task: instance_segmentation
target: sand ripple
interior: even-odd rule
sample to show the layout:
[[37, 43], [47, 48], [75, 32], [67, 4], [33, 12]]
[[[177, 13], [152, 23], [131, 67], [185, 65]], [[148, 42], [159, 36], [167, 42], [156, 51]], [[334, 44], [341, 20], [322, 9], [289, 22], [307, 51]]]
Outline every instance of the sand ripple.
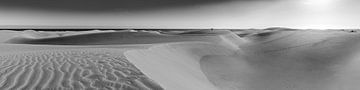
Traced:
[[123, 56], [122, 53], [116, 52], [111, 52], [111, 50], [94, 49], [94, 50], [75, 50], [61, 50], [37, 51], [5, 55], [0, 55], [0, 90], [99, 90], [97, 89], [104, 90], [164, 90], [161, 86], [150, 79], [146, 76]]

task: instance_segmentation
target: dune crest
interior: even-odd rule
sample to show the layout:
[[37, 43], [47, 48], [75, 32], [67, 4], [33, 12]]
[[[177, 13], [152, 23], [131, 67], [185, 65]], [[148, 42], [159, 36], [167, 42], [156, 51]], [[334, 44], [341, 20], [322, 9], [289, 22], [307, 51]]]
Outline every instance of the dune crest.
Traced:
[[133, 50], [125, 52], [125, 56], [139, 68], [142, 69], [145, 74], [156, 81], [166, 89], [173, 90], [217, 90], [216, 87], [211, 84], [201, 70], [199, 62], [202, 57], [203, 56], [211, 54], [226, 55], [231, 55], [233, 50], [220, 45], [210, 43], [206, 42], [184, 42], [182, 43], [164, 44], [152, 47], [146, 50]]
[[[237, 38], [237, 35], [233, 33], [230, 31], [223, 30], [221, 31], [212, 31], [210, 32], [214, 34], [194, 35], [174, 35], [162, 34], [151, 32], [126, 32], [122, 31], [114, 32], [106, 32], [90, 33], [75, 35], [47, 38], [38, 38], [16, 37], [9, 40], [7, 40], [7, 43], [14, 44], [30, 44], [51, 45], [114, 45], [135, 44], [146, 44], [167, 43], [174, 42], [195, 41], [201, 41], [218, 43], [220, 43], [216, 41], [224, 41], [223, 37], [230, 38]], [[234, 43], [228, 41], [225, 43]], [[233, 45], [233, 47], [237, 47], [235, 46]]]
[[[209, 55], [232, 55], [235, 51], [239, 49], [238, 46], [246, 42], [246, 40], [242, 39], [235, 34], [229, 31], [221, 31], [213, 34], [212, 38], [201, 41], [192, 41], [172, 43], [162, 44], [153, 46], [148, 49], [142, 50], [132, 50], [125, 52], [125, 56], [138, 67], [142, 69], [145, 74], [156, 81], [166, 89], [173, 90], [216, 90], [217, 88], [212, 85], [208, 80], [201, 70], [199, 63], [200, 59], [204, 56]], [[191, 32], [187, 32], [186, 35], [190, 35], [206, 33], [202, 31], [193, 33]], [[187, 82], [193, 82], [191, 83], [185, 83]]]

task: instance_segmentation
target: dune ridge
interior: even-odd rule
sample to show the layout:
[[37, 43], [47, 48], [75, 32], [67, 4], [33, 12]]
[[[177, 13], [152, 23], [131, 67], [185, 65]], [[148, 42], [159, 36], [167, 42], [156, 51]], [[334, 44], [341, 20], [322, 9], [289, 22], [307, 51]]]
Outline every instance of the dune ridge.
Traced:
[[[156, 81], [166, 89], [175, 90], [266, 90], [352, 90], [358, 87], [355, 83], [360, 83], [360, 80], [350, 78], [359, 78], [359, 70], [356, 66], [360, 65], [357, 59], [360, 54], [359, 46], [360, 34], [337, 31], [304, 31], [290, 30], [288, 31], [273, 31], [254, 34], [242, 38], [238, 37], [232, 38], [232, 35], [226, 36], [217, 35], [224, 38], [215, 42], [183, 42], [163, 44], [154, 46], [148, 49], [126, 51], [125, 56], [151, 78]], [[186, 82], [192, 82], [191, 84]]]
[[21, 37], [23, 36], [13, 38], [6, 41], [5, 43], [14, 44], [24, 44], [45, 45], [115, 45], [136, 44], [146, 44], [167, 43], [176, 42], [197, 41], [201, 41], [219, 43], [215, 41], [223, 41], [223, 40], [220, 36], [235, 36], [237, 35], [233, 33], [230, 31], [226, 30], [223, 30], [219, 31], [211, 31], [212, 34], [194, 35], [190, 35], [180, 34], [176, 35], [168, 34], [164, 34], [149, 32], [126, 32], [122, 31], [112, 32], [107, 32], [89, 33], [74, 35], [58, 37], [43, 38], [39, 37], [40, 38], [35, 38]]
[[[200, 61], [203, 56], [210, 55], [231, 55], [235, 53], [239, 50], [239, 46], [247, 41], [239, 37], [235, 34], [229, 31], [222, 31], [221, 34], [215, 34], [218, 39], [214, 39], [210, 41], [192, 41], [172, 43], [162, 44], [153, 46], [148, 49], [132, 50], [125, 52], [125, 56], [134, 63], [134, 65], [142, 69], [148, 76], [156, 81], [166, 89], [173, 90], [217, 90], [218, 88], [213, 85], [207, 78], [203, 73], [200, 67]], [[190, 81], [192, 83], [186, 83]]]
[[[207, 42], [184, 42], [182, 43], [166, 44], [155, 46], [145, 50], [131, 50], [126, 52], [124, 55], [138, 67], [142, 69], [148, 76], [156, 81], [166, 89], [173, 90], [217, 90], [217, 88], [211, 84], [203, 73], [200, 68], [199, 61], [201, 57], [207, 53], [225, 54], [230, 53], [230, 49], [223, 47], [219, 45], [215, 45]], [[210, 52], [211, 51], [207, 49], [215, 50]], [[187, 47], [181, 47], [185, 45]], [[216, 48], [216, 50], [210, 48]], [[207, 51], [202, 51], [205, 49]], [[224, 53], [217, 53], [222, 52]]]

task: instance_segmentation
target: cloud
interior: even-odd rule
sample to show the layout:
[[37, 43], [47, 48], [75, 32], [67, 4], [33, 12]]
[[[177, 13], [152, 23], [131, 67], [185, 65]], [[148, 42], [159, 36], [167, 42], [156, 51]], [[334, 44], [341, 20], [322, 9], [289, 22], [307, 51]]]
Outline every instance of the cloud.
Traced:
[[[149, 10], [166, 9], [184, 7], [202, 5], [232, 1], [235, 1], [233, 0], [0, 0], [0, 8], [16, 8], [31, 9], [42, 10], [53, 11], [74, 12], [103, 12], [134, 11], [144, 11]], [[249, 0], [245, 0], [243, 1], [247, 1]]]

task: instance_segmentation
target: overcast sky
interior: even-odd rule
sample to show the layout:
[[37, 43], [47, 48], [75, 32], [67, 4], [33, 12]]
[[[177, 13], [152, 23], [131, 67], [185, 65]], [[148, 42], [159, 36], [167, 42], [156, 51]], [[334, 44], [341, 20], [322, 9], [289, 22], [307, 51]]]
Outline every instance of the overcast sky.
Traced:
[[278, 27], [303, 28], [360, 28], [360, 0], [0, 0], [0, 25], [30, 25], [69, 26], [122, 26], [138, 28], [144, 28], [148, 27], [157, 28], [255, 28]]

